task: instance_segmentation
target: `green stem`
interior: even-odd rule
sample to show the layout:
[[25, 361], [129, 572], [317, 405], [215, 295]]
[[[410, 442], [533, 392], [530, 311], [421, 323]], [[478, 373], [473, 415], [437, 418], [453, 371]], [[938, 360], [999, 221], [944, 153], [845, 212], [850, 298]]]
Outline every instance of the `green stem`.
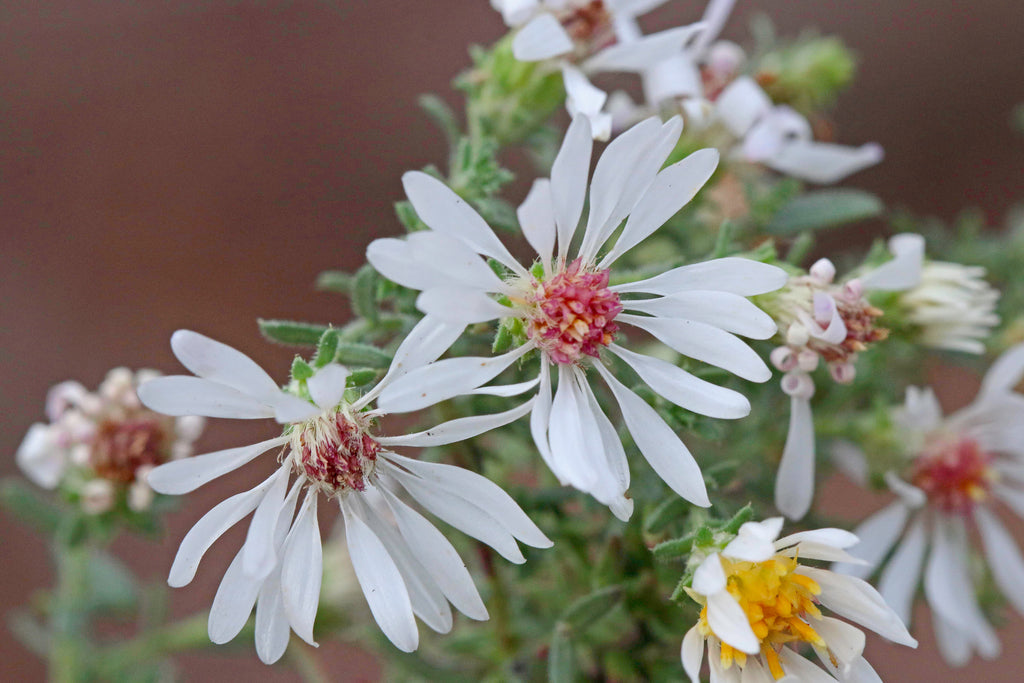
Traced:
[[89, 563], [90, 550], [87, 545], [69, 545], [59, 541], [54, 551], [57, 570], [57, 583], [51, 607], [51, 646], [49, 656], [49, 671], [51, 680], [60, 683], [82, 680], [85, 668], [84, 661], [88, 651], [83, 633], [86, 622], [85, 606], [88, 590], [87, 575]]

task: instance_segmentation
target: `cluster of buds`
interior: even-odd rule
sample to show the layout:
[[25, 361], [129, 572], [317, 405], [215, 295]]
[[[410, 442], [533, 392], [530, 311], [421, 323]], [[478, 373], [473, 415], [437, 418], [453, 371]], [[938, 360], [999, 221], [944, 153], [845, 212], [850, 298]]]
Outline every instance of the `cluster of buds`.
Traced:
[[126, 368], [115, 368], [108, 373], [96, 392], [90, 392], [77, 382], [69, 381], [53, 386], [48, 395], [46, 405], [48, 424], [36, 423], [28, 431], [17, 453], [17, 462], [25, 474], [38, 485], [48, 489], [60, 489], [90, 514], [100, 514], [112, 510], [122, 498], [129, 509], [136, 511], [148, 510], [155, 495], [146, 482], [148, 472], [162, 463], [191, 456], [193, 443], [203, 430], [203, 418], [193, 416], [172, 418], [148, 410], [140, 403], [136, 391], [141, 383], [160, 374], [151, 370], [132, 371]]

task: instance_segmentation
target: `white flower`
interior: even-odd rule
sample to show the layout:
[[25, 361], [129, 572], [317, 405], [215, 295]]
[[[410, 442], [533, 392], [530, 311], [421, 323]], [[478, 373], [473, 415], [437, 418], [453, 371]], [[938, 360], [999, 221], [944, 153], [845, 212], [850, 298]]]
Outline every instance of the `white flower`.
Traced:
[[[113, 507], [119, 495], [124, 497], [130, 508], [139, 511], [148, 509], [153, 495], [145, 481], [145, 473], [153, 466], [191, 454], [192, 445], [203, 429], [203, 418], [188, 416], [172, 419], [145, 409], [139, 402], [135, 389], [155, 372], [147, 370], [133, 372], [125, 368], [116, 368], [110, 371], [95, 393], [90, 393], [79, 382], [66, 381], [52, 387], [47, 396], [46, 409], [50, 424], [37, 423], [31, 426], [17, 451], [16, 460], [27, 477], [43, 488], [54, 489], [67, 481], [68, 492], [79, 499], [83, 509], [92, 514], [102, 513]], [[68, 477], [68, 471], [74, 471], [76, 476]]]
[[973, 267], [955, 263], [927, 261], [923, 265], [919, 284], [899, 295], [899, 304], [909, 323], [920, 329], [920, 343], [932, 347], [981, 354], [985, 349], [984, 341], [1001, 319], [994, 311], [1000, 294], [984, 280], [985, 270], [981, 267]]
[[[689, 594], [703, 606], [698, 623], [688, 631], [682, 642], [681, 659], [688, 677], [698, 682], [706, 644], [712, 681], [739, 683], [772, 683], [776, 680], [868, 682], [881, 680], [863, 657], [865, 637], [860, 629], [848, 623], [822, 614], [821, 606], [898, 643], [916, 648], [917, 643], [875, 589], [862, 580], [802, 564], [806, 560], [832, 560], [849, 557], [844, 549], [858, 542], [854, 535], [839, 529], [821, 529], [796, 533], [776, 540], [783, 523], [781, 517], [760, 522], [748, 522], [741, 527], [737, 536], [722, 551], [708, 554], [695, 571]], [[825, 671], [803, 657], [793, 645], [810, 644]]]
[[[913, 600], [923, 573], [924, 593], [930, 606], [940, 651], [951, 665], [965, 665], [974, 651], [988, 659], [999, 655], [999, 640], [979, 607], [969, 562], [971, 551], [967, 533], [971, 525], [978, 530], [991, 575], [1011, 605], [1024, 615], [1024, 561], [1017, 546], [994, 512], [996, 503], [1003, 502], [1019, 516], [1024, 517], [1024, 398], [1013, 390], [1024, 375], [1024, 344], [1006, 351], [990, 368], [973, 403], [945, 418], [932, 390], [909, 388], [904, 406], [895, 414], [896, 424], [906, 448], [904, 470], [887, 472], [886, 480], [898, 500], [865, 520], [856, 531], [863, 541], [850, 551], [867, 564], [839, 564], [835, 570], [864, 577], [881, 567], [879, 590], [905, 621], [910, 619]], [[865, 470], [864, 457], [851, 443], [841, 445], [844, 459]]]
[[884, 312], [868, 303], [865, 291], [876, 290], [897, 291], [907, 289], [919, 281], [923, 257], [923, 239], [917, 234], [896, 235], [890, 242], [893, 259], [865, 275], [838, 283], [834, 282], [836, 268], [827, 258], [814, 263], [807, 276], [794, 277], [772, 305], [772, 311], [785, 344], [772, 351], [770, 358], [775, 367], [785, 373], [781, 382], [782, 390], [791, 397], [789, 428], [775, 484], [775, 504], [790, 519], [801, 519], [810, 508], [814, 490], [815, 443], [813, 418], [810, 401], [816, 389], [811, 374], [823, 360], [833, 381], [844, 384], [854, 381], [856, 356], [874, 343], [885, 339], [889, 332], [874, 323]]
[[492, 0], [492, 6], [501, 11], [507, 24], [519, 29], [513, 40], [513, 55], [521, 61], [556, 60], [562, 71], [567, 95], [566, 107], [571, 116], [584, 115], [590, 120], [594, 139], [607, 140], [611, 132], [612, 115], [604, 110], [608, 94], [590, 83], [588, 74], [619, 71], [640, 72], [680, 52], [702, 29], [701, 25], [680, 27], [646, 36], [641, 35], [633, 18], [663, 4], [666, 0]]
[[761, 163], [781, 173], [815, 183], [834, 183], [860, 170], [879, 163], [885, 154], [877, 142], [854, 147], [814, 141], [810, 124], [802, 115], [784, 105], [774, 105], [766, 93], [749, 76], [741, 76], [726, 87], [716, 99], [715, 106], [717, 117], [738, 140], [733, 155], [748, 162]]
[[[540, 258], [531, 272], [514, 259], [481, 217], [443, 183], [423, 173], [409, 172], [403, 178], [406, 194], [429, 229], [402, 239], [380, 239], [368, 246], [367, 259], [380, 273], [402, 285], [422, 291], [416, 303], [429, 317], [461, 325], [505, 318], [519, 320], [528, 338], [524, 345], [496, 358], [450, 358], [419, 368], [390, 384], [381, 394], [379, 405], [388, 412], [405, 412], [471, 391], [512, 395], [540, 386], [531, 417], [531, 430], [540, 453], [559, 480], [591, 494], [624, 520], [630, 516], [633, 503], [624, 496], [630, 482], [625, 452], [611, 422], [600, 409], [586, 374], [591, 367], [608, 386], [641, 453], [672, 489], [695, 504], [709, 505], [702, 476], [692, 455], [652, 407], [622, 384], [598, 359], [603, 350], [619, 358], [660, 396], [690, 411], [725, 419], [743, 418], [751, 408], [745, 396], [700, 379], [666, 361], [636, 353], [614, 343], [619, 324], [642, 329], [681, 354], [725, 369], [748, 380], [762, 382], [771, 376], [766, 364], [735, 334], [764, 339], [776, 331], [772, 320], [744, 297], [774, 290], [787, 280], [781, 268], [740, 258], [726, 258], [676, 268], [642, 281], [609, 286], [610, 269], [622, 254], [644, 240], [693, 197], [714, 171], [718, 154], [713, 150], [700, 151], [658, 172], [682, 130], [678, 117], [665, 124], [650, 118], [616, 138], [600, 156], [590, 187], [590, 210], [577, 255], [568, 255], [584, 205], [592, 145], [586, 118], [575, 118], [553, 166], [551, 178], [538, 180], [517, 212], [525, 236]], [[509, 387], [483, 386], [531, 350], [540, 351], [538, 379]], [[481, 257], [493, 258], [509, 270], [505, 279], [498, 277]], [[616, 242], [600, 259], [598, 254], [624, 219], [625, 224]], [[557, 370], [557, 389], [552, 397], [551, 367]], [[506, 296], [507, 306], [493, 296]]]
[[[529, 404], [504, 413], [457, 419], [416, 434], [388, 437], [371, 435], [372, 421], [382, 413], [367, 408], [384, 384], [420, 363], [437, 357], [463, 330], [424, 319], [403, 342], [385, 379], [359, 400], [345, 400], [347, 370], [336, 364], [326, 365], [305, 383], [312, 402], [284, 391], [248, 357], [234, 349], [193, 332], [181, 330], [172, 335], [172, 347], [179, 360], [198, 377], [178, 376], [155, 379], [142, 386], [139, 393], [145, 405], [170, 415], [191, 414], [242, 419], [273, 418], [286, 427], [283, 435], [260, 443], [189, 458], [156, 468], [148, 477], [153, 489], [166, 494], [183, 494], [248, 463], [269, 450], [280, 449], [279, 465], [271, 476], [251, 490], [231, 496], [204, 515], [183, 539], [169, 575], [170, 586], [184, 586], [192, 580], [203, 554], [226, 530], [255, 510], [244, 545], [225, 574], [211, 610], [209, 629], [213, 642], [227, 642], [237, 635], [256, 603], [256, 649], [263, 662], [275, 662], [286, 649], [290, 629], [311, 644], [322, 579], [322, 545], [316, 514], [321, 493], [341, 506], [351, 561], [372, 613], [385, 635], [400, 649], [412, 652], [419, 643], [414, 615], [442, 634], [453, 626], [449, 602], [472, 619], [487, 619], [487, 613], [465, 565], [441, 532], [399, 497], [402, 490], [439, 518], [488, 545], [513, 563], [525, 561], [514, 539], [536, 547], [549, 547], [551, 543], [507, 494], [484, 477], [453, 466], [416, 461], [394, 453], [391, 448], [435, 446], [455, 442], [509, 422], [529, 411]], [[306, 494], [294, 513], [301, 491]]]

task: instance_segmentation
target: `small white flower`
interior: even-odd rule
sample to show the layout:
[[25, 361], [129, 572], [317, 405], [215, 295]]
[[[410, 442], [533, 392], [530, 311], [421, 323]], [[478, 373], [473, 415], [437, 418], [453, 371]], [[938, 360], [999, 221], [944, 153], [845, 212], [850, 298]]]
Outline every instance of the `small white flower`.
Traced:
[[[736, 538], [718, 552], [707, 554], [695, 571], [689, 595], [703, 606], [698, 623], [688, 631], [682, 642], [681, 657], [685, 671], [692, 681], [698, 681], [706, 646], [712, 681], [772, 683], [777, 680], [866, 682], [880, 680], [862, 655], [866, 638], [860, 629], [848, 623], [822, 614], [821, 606], [897, 643], [914, 647], [918, 644], [876, 590], [862, 580], [802, 564], [807, 560], [827, 561], [849, 557], [844, 549], [858, 542], [854, 535], [839, 529], [821, 529], [796, 533], [777, 540], [783, 519], [775, 518], [759, 522], [748, 522], [741, 527]], [[796, 646], [810, 644], [825, 671], [800, 655]]]
[[185, 459], [154, 469], [148, 483], [160, 493], [183, 494], [240, 467], [272, 449], [280, 449], [276, 471], [255, 488], [228, 498], [203, 516], [183, 539], [167, 580], [175, 588], [190, 583], [206, 550], [229, 528], [254, 511], [244, 545], [225, 574], [211, 610], [209, 628], [211, 640], [221, 644], [236, 637], [256, 604], [256, 650], [263, 662], [275, 662], [286, 649], [290, 629], [311, 644], [322, 579], [322, 548], [316, 510], [320, 493], [337, 503], [342, 511], [351, 561], [372, 613], [385, 635], [402, 651], [414, 651], [419, 643], [415, 615], [437, 632], [447, 633], [453, 624], [449, 602], [472, 619], [487, 619], [487, 613], [466, 567], [442, 533], [398, 496], [403, 491], [444, 521], [487, 544], [511, 562], [525, 562], [515, 539], [539, 548], [552, 544], [507, 494], [484, 477], [453, 466], [416, 461], [394, 453], [391, 448], [436, 446], [462, 440], [516, 419], [530, 409], [529, 403], [504, 413], [457, 419], [416, 434], [390, 437], [371, 435], [372, 421], [382, 413], [367, 408], [383, 386], [419, 363], [436, 358], [463, 330], [424, 319], [402, 343], [386, 378], [365, 396], [351, 402], [345, 400], [347, 369], [335, 364], [326, 365], [305, 383], [312, 402], [284, 391], [249, 358], [235, 349], [184, 329], [172, 335], [172, 348], [181, 362], [198, 376], [161, 377], [145, 384], [138, 393], [148, 407], [170, 415], [194, 414], [241, 419], [272, 418], [286, 427], [283, 435], [263, 442]]
[[[616, 399], [628, 429], [643, 456], [675, 492], [698, 505], [709, 505], [703, 478], [692, 455], [653, 408], [614, 377], [598, 358], [605, 351], [619, 358], [659, 395], [689, 411], [730, 420], [748, 415], [751, 406], [742, 394], [708, 383], [666, 361], [636, 353], [615, 343], [619, 324], [642, 329], [681, 354], [725, 369], [743, 378], [763, 383], [771, 373], [757, 354], [736, 335], [765, 339], [775, 334], [774, 322], [744, 297], [778, 289], [786, 280], [784, 270], [741, 258], [727, 258], [680, 267], [637, 282], [608, 284], [614, 261], [653, 233], [695, 195], [716, 168], [718, 154], [705, 149], [659, 171], [682, 130], [678, 117], [664, 124], [652, 117], [619, 136], [603, 152], [590, 183], [590, 211], [577, 253], [568, 255], [584, 206], [592, 146], [588, 120], [577, 116], [553, 165], [551, 179], [538, 179], [517, 212], [526, 238], [540, 259], [532, 272], [516, 261], [481, 217], [442, 182], [424, 173], [411, 172], [402, 177], [406, 192], [421, 219], [431, 228], [402, 239], [380, 239], [368, 246], [367, 259], [378, 271], [399, 284], [422, 291], [416, 303], [429, 317], [459, 325], [508, 318], [520, 321], [528, 338], [525, 344], [497, 358], [449, 358], [418, 369], [390, 384], [381, 394], [380, 407], [390, 412], [407, 412], [468, 392], [518, 394], [540, 386], [531, 417], [531, 430], [540, 453], [559, 480], [591, 494], [622, 519], [630, 517], [633, 502], [624, 496], [630, 482], [625, 452], [611, 422], [600, 409], [587, 377], [589, 368], [598, 374]], [[484, 386], [531, 350], [540, 351], [538, 379], [510, 387]], [[481, 257], [494, 258], [509, 270], [504, 280], [496, 275]], [[598, 255], [622, 222], [626, 222], [617, 240], [602, 257]], [[552, 396], [551, 369], [557, 369], [557, 389]]]
[[[989, 369], [975, 402], [945, 418], [931, 389], [909, 388], [904, 406], [893, 416], [906, 446], [904, 470], [887, 472], [886, 481], [898, 500], [865, 520], [855, 532], [863, 541], [850, 550], [863, 564], [840, 563], [835, 570], [865, 578], [881, 567], [880, 592], [904, 620], [910, 619], [913, 600], [923, 575], [925, 597], [930, 605], [940, 651], [951, 665], [964, 665], [975, 651], [984, 658], [996, 658], [1000, 650], [998, 638], [979, 607], [968, 561], [971, 553], [967, 527], [977, 528], [992, 577], [1012, 606], [1024, 615], [1024, 557], [994, 512], [995, 503], [1003, 502], [1019, 516], [1024, 517], [1024, 398], [1013, 390], [1024, 376], [1024, 344], [1005, 352]], [[843, 460], [866, 472], [865, 457], [852, 443], [841, 445]]]
[[[84, 509], [92, 514], [104, 513], [113, 506], [118, 496], [124, 496], [132, 510], [147, 509], [153, 496], [145, 482], [144, 473], [150, 468], [190, 452], [192, 444], [201, 435], [203, 419], [193, 416], [172, 419], [146, 409], [139, 404], [136, 389], [144, 378], [154, 375], [153, 371], [116, 368], [109, 372], [95, 393], [90, 393], [79, 382], [66, 381], [52, 387], [47, 396], [46, 411], [50, 424], [33, 424], [18, 449], [16, 458], [20, 468], [33, 482], [44, 488], [55, 489], [68, 480], [69, 493], [78, 497]], [[66, 477], [73, 470], [76, 476]]]
[[742, 75], [725, 88], [715, 101], [716, 116], [738, 140], [733, 155], [748, 162], [761, 163], [781, 173], [811, 182], [824, 184], [836, 182], [860, 170], [879, 163], [884, 155], [882, 148], [875, 142], [856, 147], [814, 141], [810, 124], [802, 115], [784, 105], [774, 105], [769, 97], [752, 78]]

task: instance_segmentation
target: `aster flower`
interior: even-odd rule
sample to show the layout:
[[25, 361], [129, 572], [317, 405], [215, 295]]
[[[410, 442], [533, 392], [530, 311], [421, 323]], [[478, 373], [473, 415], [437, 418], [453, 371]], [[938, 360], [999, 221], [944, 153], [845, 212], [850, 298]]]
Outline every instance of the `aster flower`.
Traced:
[[404, 340], [385, 379], [356, 401], [346, 395], [347, 369], [332, 363], [321, 368], [304, 383], [310, 400], [283, 390], [245, 354], [191, 331], [177, 331], [170, 340], [177, 358], [197, 376], [158, 377], [140, 388], [144, 404], [169, 415], [190, 414], [243, 419], [272, 418], [284, 426], [284, 434], [269, 440], [170, 463], [151, 471], [148, 481], [158, 492], [184, 494], [275, 449], [279, 451], [275, 472], [254, 488], [226, 499], [203, 516], [183, 539], [170, 572], [169, 584], [176, 587], [190, 583], [205, 552], [226, 530], [254, 511], [245, 543], [224, 576], [210, 613], [209, 630], [213, 642], [224, 643], [236, 637], [256, 604], [256, 649], [263, 662], [275, 662], [286, 649], [290, 630], [314, 646], [313, 629], [322, 578], [322, 547], [316, 511], [321, 494], [340, 506], [353, 568], [373, 615], [387, 637], [401, 650], [414, 651], [419, 643], [415, 615], [437, 632], [448, 632], [453, 625], [449, 602], [472, 619], [487, 619], [487, 613], [466, 567], [446, 537], [401, 498], [403, 491], [442, 520], [485, 543], [511, 562], [525, 561], [514, 539], [536, 547], [549, 547], [551, 543], [507, 494], [485, 478], [454, 466], [416, 461], [393, 452], [393, 448], [434, 446], [460, 441], [515, 419], [530, 409], [528, 404], [507, 412], [453, 420], [416, 434], [386, 437], [374, 434], [374, 422], [382, 413], [369, 407], [382, 386], [423, 361], [436, 358], [463, 330], [425, 319]]
[[589, 81], [587, 74], [620, 71], [640, 72], [680, 51], [703, 29], [701, 25], [680, 27], [645, 36], [641, 35], [633, 18], [663, 4], [666, 0], [492, 0], [492, 6], [501, 12], [507, 25], [518, 29], [513, 41], [513, 55], [521, 61], [555, 60], [562, 72], [567, 96], [566, 107], [571, 116], [582, 115], [590, 119], [594, 139], [607, 140], [611, 132], [612, 116], [605, 109], [607, 94]]
[[[1000, 649], [998, 638], [979, 607], [970, 566], [969, 529], [978, 530], [988, 567], [997, 586], [1015, 609], [1024, 615], [1024, 562], [1020, 550], [994, 511], [1000, 501], [1024, 518], [1024, 397], [1014, 390], [1024, 376], [1024, 344], [1007, 350], [990, 368], [973, 403], [945, 418], [932, 390], [909, 388], [904, 406], [893, 415], [905, 450], [901, 455], [902, 467], [885, 473], [885, 479], [898, 500], [866, 519], [855, 531], [863, 540], [850, 553], [864, 561], [860, 564], [840, 563], [834, 569], [863, 578], [881, 568], [880, 591], [904, 620], [909, 620], [914, 597], [923, 575], [925, 597], [930, 606], [940, 651], [951, 665], [964, 665], [975, 651], [984, 658], [996, 658]], [[851, 443], [840, 445], [843, 459], [866, 471], [865, 455]]]
[[78, 381], [61, 382], [49, 391], [46, 402], [46, 412], [50, 422], [32, 424], [15, 455], [18, 465], [29, 479], [45, 489], [63, 488], [88, 513], [97, 514], [109, 511], [121, 497], [131, 510], [140, 511], [148, 509], [153, 499], [153, 491], [146, 482], [146, 473], [155, 466], [191, 455], [193, 442], [200, 436], [204, 419], [194, 416], [183, 416], [175, 419], [147, 410], [139, 401], [136, 391], [138, 384], [160, 374], [150, 370], [132, 371], [126, 368], [115, 368], [108, 373], [96, 392], [88, 392]]
[[786, 105], [774, 105], [769, 97], [752, 78], [743, 75], [724, 88], [715, 101], [716, 116], [738, 140], [732, 155], [747, 162], [763, 164], [781, 173], [814, 183], [824, 184], [836, 182], [856, 172], [880, 162], [885, 154], [877, 143], [869, 143], [856, 147], [814, 141], [810, 124], [802, 115]]
[[[770, 683], [776, 680], [867, 682], [881, 680], [864, 658], [865, 635], [857, 626], [823, 614], [822, 607], [897, 643], [913, 647], [917, 645], [900, 620], [875, 589], [862, 580], [804, 564], [808, 560], [831, 560], [848, 556], [844, 550], [857, 542], [855, 535], [839, 529], [804, 531], [776, 540], [783, 523], [782, 517], [758, 522], [747, 522], [722, 550], [708, 553], [697, 566], [688, 594], [702, 606], [699, 622], [687, 632], [682, 642], [681, 659], [688, 677], [697, 682], [706, 647], [713, 681]], [[824, 670], [802, 656], [793, 645], [810, 644]]]
[[[625, 497], [630, 479], [625, 452], [610, 420], [602, 412], [588, 380], [588, 369], [600, 376], [617, 401], [627, 427], [643, 456], [674, 491], [697, 505], [709, 505], [702, 476], [692, 455], [652, 407], [631, 391], [599, 361], [603, 351], [618, 357], [663, 398], [695, 413], [726, 419], [744, 417], [751, 409], [746, 397], [698, 378], [671, 363], [631, 351], [615, 343], [620, 324], [644, 330], [679, 353], [722, 368], [748, 380], [762, 382], [771, 376], [766, 364], [735, 334], [764, 339], [774, 334], [774, 322], [744, 297], [774, 290], [785, 282], [785, 272], [773, 266], [740, 258], [726, 258], [680, 267], [641, 281], [612, 285], [610, 280], [615, 260], [655, 231], [693, 197], [714, 171], [718, 154], [704, 149], [658, 172], [679, 137], [682, 121], [647, 119], [611, 142], [598, 161], [590, 187], [590, 210], [580, 246], [573, 257], [568, 254], [584, 205], [592, 144], [587, 119], [575, 117], [553, 166], [551, 178], [538, 180], [517, 212], [525, 236], [540, 258], [530, 270], [517, 262], [480, 216], [443, 183], [424, 173], [410, 172], [403, 177], [406, 194], [429, 229], [402, 239], [380, 239], [368, 246], [367, 259], [381, 274], [406, 287], [423, 290], [416, 303], [429, 317], [459, 325], [501, 319], [522, 326], [525, 344], [494, 358], [451, 358], [423, 366], [392, 382], [382, 391], [378, 405], [390, 412], [405, 412], [473, 391], [526, 392], [540, 385], [531, 416], [531, 433], [542, 456], [559, 481], [590, 493], [623, 520], [631, 515], [632, 502]], [[505, 388], [484, 386], [522, 357], [536, 349], [540, 367], [536, 380]], [[493, 258], [508, 269], [504, 278], [496, 275], [481, 257]], [[624, 219], [625, 225], [616, 241], [600, 259], [599, 253]], [[557, 370], [557, 388], [552, 395], [551, 369]]]

